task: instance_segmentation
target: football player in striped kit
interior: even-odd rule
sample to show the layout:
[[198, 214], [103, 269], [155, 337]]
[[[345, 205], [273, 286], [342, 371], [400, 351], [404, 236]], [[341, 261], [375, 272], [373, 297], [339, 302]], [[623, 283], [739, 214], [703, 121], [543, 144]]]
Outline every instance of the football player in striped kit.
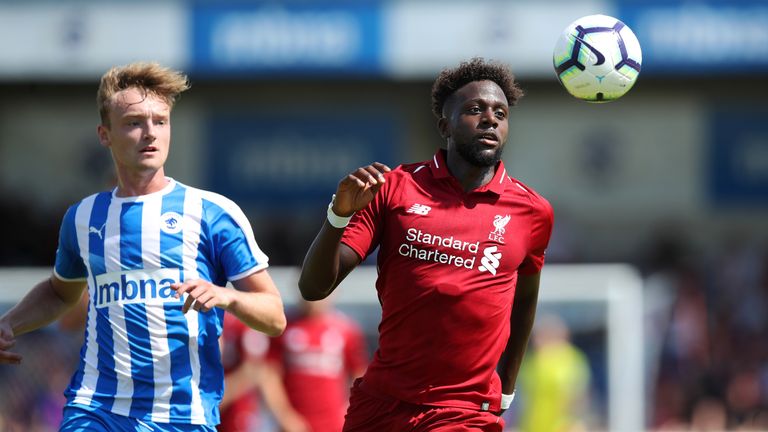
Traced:
[[[189, 88], [186, 75], [153, 63], [135, 63], [111, 69], [102, 77], [97, 97], [101, 118], [97, 131], [101, 144], [112, 152], [118, 183], [114, 190], [94, 194], [68, 208], [61, 225], [53, 276], [39, 283], [14, 307], [0, 318], [0, 363], [20, 363], [21, 356], [11, 350], [16, 337], [49, 324], [77, 303], [86, 287], [90, 298], [80, 363], [65, 393], [67, 399], [61, 431], [168, 430], [172, 431], [213, 430], [219, 421], [219, 404], [223, 391], [223, 373], [219, 344], [225, 309], [256, 330], [271, 336], [281, 335], [286, 323], [281, 296], [267, 271], [268, 259], [256, 243], [248, 219], [234, 202], [220, 195], [184, 185], [165, 175], [164, 168], [171, 140], [170, 113], [178, 95]], [[230, 281], [236, 290], [224, 287]]]

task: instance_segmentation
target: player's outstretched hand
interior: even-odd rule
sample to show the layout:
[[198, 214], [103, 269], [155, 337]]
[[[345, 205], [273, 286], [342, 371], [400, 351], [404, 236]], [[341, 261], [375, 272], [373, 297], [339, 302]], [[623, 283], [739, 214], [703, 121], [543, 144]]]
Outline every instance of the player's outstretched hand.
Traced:
[[13, 331], [10, 325], [6, 322], [0, 320], [0, 364], [21, 364], [22, 356], [16, 353], [9, 351], [15, 344], [15, 339]]
[[359, 168], [349, 174], [339, 182], [333, 206], [333, 212], [339, 216], [346, 217], [363, 208], [370, 203], [375, 195], [385, 182], [385, 174], [391, 171], [390, 167], [378, 162], [374, 162], [373, 164]]
[[206, 312], [210, 310], [214, 307], [224, 308], [228, 307], [232, 299], [230, 290], [215, 285], [208, 281], [200, 279], [194, 279], [172, 284], [169, 286], [176, 291], [176, 298], [181, 298], [186, 292], [187, 296], [181, 312], [186, 313], [191, 308], [201, 312]]

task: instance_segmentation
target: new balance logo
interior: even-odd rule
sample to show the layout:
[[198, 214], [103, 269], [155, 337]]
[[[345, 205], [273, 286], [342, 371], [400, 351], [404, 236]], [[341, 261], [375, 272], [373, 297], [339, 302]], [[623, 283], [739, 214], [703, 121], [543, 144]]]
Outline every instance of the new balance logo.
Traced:
[[500, 264], [501, 252], [497, 252], [498, 249], [497, 246], [490, 246], [492, 247], [485, 248], [483, 252], [483, 257], [481, 260], [481, 266], [477, 269], [481, 272], [487, 271], [493, 275], [496, 275], [496, 271]]
[[427, 215], [431, 209], [431, 207], [424, 205], [416, 203], [415, 203], [405, 212], [414, 214], [423, 215]]

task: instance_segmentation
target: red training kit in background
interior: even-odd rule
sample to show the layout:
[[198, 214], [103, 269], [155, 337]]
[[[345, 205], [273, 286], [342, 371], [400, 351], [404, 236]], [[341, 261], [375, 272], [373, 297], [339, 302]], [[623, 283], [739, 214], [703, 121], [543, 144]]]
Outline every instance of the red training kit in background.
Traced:
[[341, 240], [364, 258], [379, 245], [377, 290], [382, 307], [382, 320], [379, 327], [379, 346], [360, 386], [369, 393], [386, 395], [411, 403], [495, 411], [500, 409], [500, 380], [495, 368], [510, 334], [510, 316], [518, 273], [535, 274], [541, 270], [553, 223], [553, 212], [549, 203], [528, 187], [507, 176], [503, 163], [499, 164], [495, 176], [487, 185], [467, 193], [446, 168], [444, 150], [440, 150], [431, 161], [399, 166], [386, 176], [386, 182], [369, 205], [354, 215]]
[[[225, 312], [222, 336], [222, 359], [225, 375], [235, 370], [247, 361], [264, 362], [270, 342], [266, 335], [250, 328], [231, 314]], [[255, 390], [247, 393], [227, 407], [221, 411], [221, 423], [216, 429], [221, 432], [237, 432], [253, 430], [259, 422], [259, 393]]]
[[342, 430], [348, 402], [351, 379], [364, 371], [368, 361], [368, 355], [362, 331], [356, 323], [338, 311], [328, 311], [321, 315], [290, 318], [284, 334], [272, 340], [268, 356], [270, 361], [275, 361], [282, 367], [284, 375], [283, 379], [287, 394], [294, 409], [303, 416], [314, 432], [337, 432]]

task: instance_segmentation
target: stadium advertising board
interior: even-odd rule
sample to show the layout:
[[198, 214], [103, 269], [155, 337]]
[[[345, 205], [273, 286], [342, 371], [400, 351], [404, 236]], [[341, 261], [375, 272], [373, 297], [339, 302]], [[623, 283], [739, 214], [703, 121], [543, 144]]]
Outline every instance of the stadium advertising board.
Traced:
[[470, 2], [450, 2], [434, 0], [388, 2], [384, 7], [384, 34], [383, 54], [388, 74], [400, 77], [415, 77], [431, 79], [436, 72], [447, 66], [472, 57], [480, 56], [510, 63], [518, 76], [552, 77], [552, 52], [556, 41], [565, 26], [576, 18], [599, 11], [611, 15], [615, 9], [613, 2], [601, 0], [584, 0], [576, 2], [556, 2], [479, 0]]
[[768, 69], [768, 3], [753, 1], [726, 2], [719, 1], [687, 2], [653, 1], [619, 6], [618, 13], [622, 20], [634, 30], [642, 46], [644, 59], [643, 72], [672, 74], [676, 73], [695, 74], [709, 74], [735, 72], [752, 74], [765, 73]]
[[[151, 59], [173, 67], [184, 67], [187, 63], [186, 37], [187, 19], [187, 9], [180, 1], [127, 3], [117, 2], [34, 2], [0, 2], [0, 39], [3, 43], [0, 52], [0, 78], [22, 79], [65, 80], [96, 77], [109, 67], [134, 61]], [[140, 14], [140, 27], [152, 31], [137, 31], [137, 18]]]
[[248, 113], [218, 113], [209, 120], [207, 144], [208, 184], [211, 189], [224, 194], [243, 205], [259, 207], [261, 211], [279, 211], [284, 209], [319, 208], [328, 202], [340, 179], [355, 168], [377, 161], [392, 164], [397, 159], [399, 138], [395, 121], [384, 114], [331, 116], [315, 113], [293, 114], [289, 117]]
[[[758, 0], [729, 1], [705, 0], [696, 2], [587, 0], [578, 2], [555, 2], [479, 0], [473, 2], [409, 1], [325, 1], [313, 2], [160, 2], [140, 1], [129, 5], [118, 2], [0, 2], [0, 40], [25, 42], [6, 44], [0, 52], [0, 78], [74, 80], [92, 76], [110, 66], [147, 58], [205, 76], [267, 75], [326, 76], [347, 75], [429, 78], [445, 66], [476, 55], [511, 62], [520, 76], [551, 77], [551, 54], [556, 38], [568, 23], [579, 17], [597, 12], [617, 17], [636, 32], [644, 53], [643, 71], [658, 74], [695, 73], [764, 73], [768, 67], [768, 4]], [[152, 32], [136, 32], [133, 16], [142, 15], [142, 26]], [[482, 21], [484, 26], [470, 25]]]
[[225, 73], [229, 74], [241, 72], [290, 73], [299, 75], [320, 74], [324, 72], [376, 74], [380, 69], [380, 13], [378, 5], [374, 2], [342, 4], [302, 3], [297, 4], [249, 3], [221, 4], [217, 2], [195, 4], [192, 15], [194, 54], [191, 67], [200, 73]]
[[768, 206], [768, 124], [764, 123], [768, 115], [768, 111], [764, 109], [748, 109], [744, 107], [728, 110], [723, 107], [713, 115], [709, 160], [709, 174], [710, 196], [714, 204], [725, 206], [756, 206]]

